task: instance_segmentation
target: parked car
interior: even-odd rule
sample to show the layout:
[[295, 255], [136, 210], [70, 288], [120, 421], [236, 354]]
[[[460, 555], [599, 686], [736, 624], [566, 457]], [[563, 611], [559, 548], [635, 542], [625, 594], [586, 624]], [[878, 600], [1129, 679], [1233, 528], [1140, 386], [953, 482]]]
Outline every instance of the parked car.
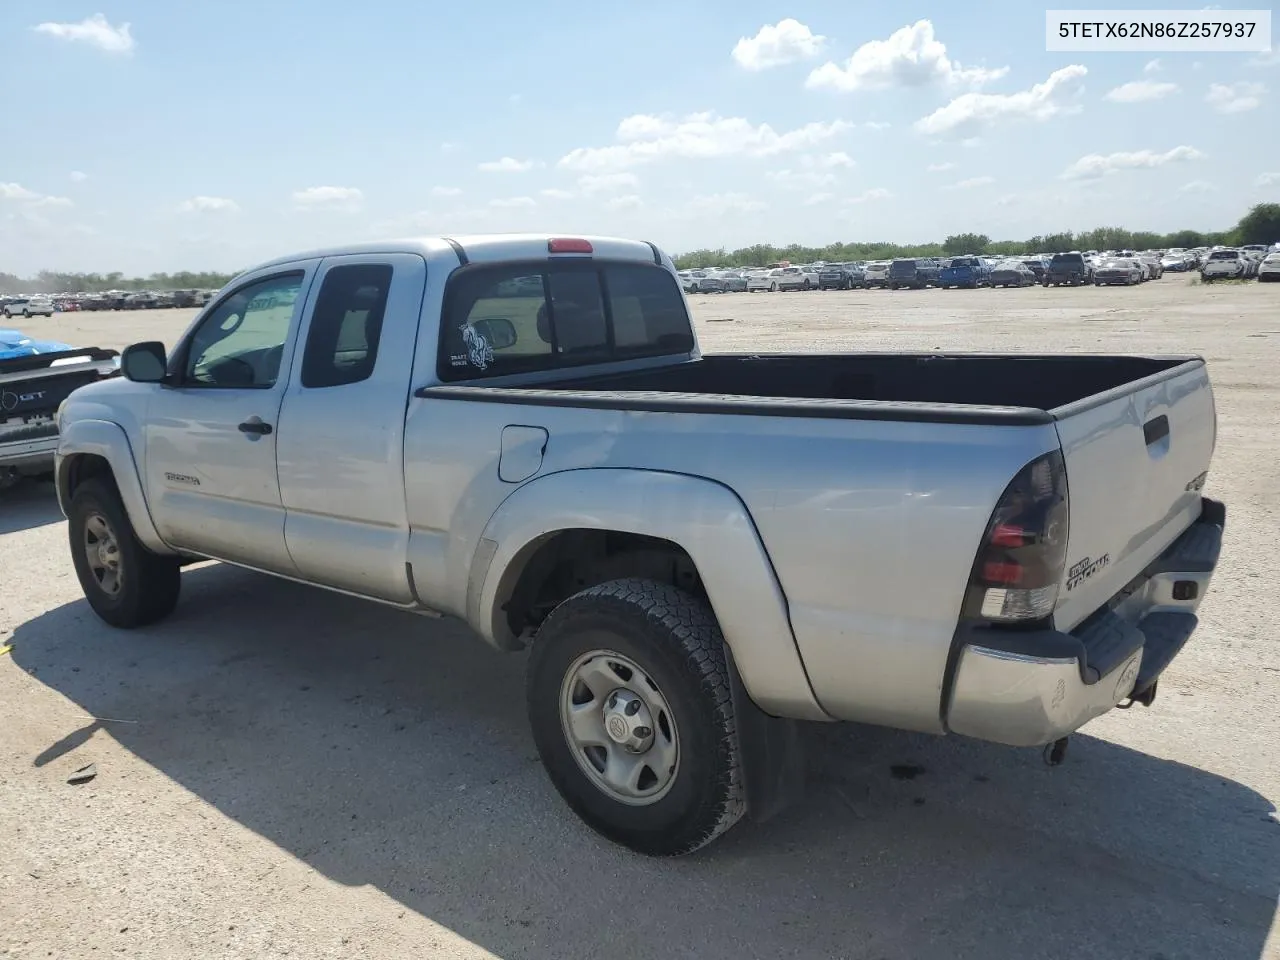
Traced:
[[1117, 258], [1102, 261], [1094, 272], [1093, 281], [1096, 286], [1109, 285], [1125, 285], [1138, 284], [1143, 281], [1143, 268], [1137, 260]]
[[1257, 278], [1259, 282], [1270, 282], [1280, 280], [1280, 253], [1269, 253], [1259, 265], [1257, 273]]
[[991, 269], [982, 258], [973, 256], [952, 257], [939, 271], [937, 283], [943, 289], [957, 288], [962, 287], [971, 289], [990, 284], [991, 280]]
[[1161, 263], [1162, 271], [1173, 272], [1186, 272], [1191, 269], [1193, 269], [1192, 260], [1188, 257], [1181, 254], [1167, 254], [1161, 258]]
[[888, 273], [890, 265], [890, 261], [873, 261], [866, 264], [864, 268], [864, 283], [867, 288], [884, 288], [888, 286]]
[[1201, 277], [1203, 282], [1209, 282], [1220, 279], [1242, 279], [1247, 276], [1248, 270], [1246, 259], [1238, 249], [1215, 249], [1205, 262], [1201, 270]]
[[722, 271], [717, 275], [721, 283], [721, 292], [745, 292], [747, 288], [747, 277], [744, 272], [735, 270], [730, 270], [726, 271]]
[[1022, 263], [1032, 270], [1033, 274], [1037, 283], [1041, 282], [1046, 272], [1048, 264], [1047, 260], [1039, 257], [1023, 258]]
[[1092, 269], [1081, 253], [1057, 253], [1052, 256], [1041, 281], [1044, 286], [1065, 284], [1073, 286], [1088, 283], [1093, 280]]
[[[111, 627], [135, 628], [164, 619], [178, 604], [184, 563], [211, 558], [429, 615], [460, 617], [498, 651], [528, 650], [526, 707], [538, 756], [567, 805], [600, 834], [645, 854], [681, 855], [706, 845], [745, 815], [765, 818], [804, 782], [796, 722], [846, 720], [1030, 746], [1056, 742], [1115, 705], [1153, 702], [1159, 677], [1190, 636], [1219, 557], [1226, 507], [1200, 495], [1215, 443], [1214, 399], [1204, 359], [1187, 356], [838, 354], [702, 355], [671, 259], [647, 242], [520, 235], [438, 238], [333, 248], [281, 257], [240, 274], [173, 345], [135, 342], [122, 355], [124, 378], [77, 389], [62, 406], [56, 478], [71, 560], [90, 609]], [[494, 296], [514, 275], [540, 278], [524, 296]], [[866, 384], [881, 384], [894, 400], [869, 399]], [[218, 617], [216, 603], [189, 614]]]
[[77, 387], [118, 375], [118, 351], [98, 348], [78, 348], [59, 341], [35, 339], [18, 330], [0, 329], [0, 489], [6, 489], [23, 476], [37, 476], [52, 473], [58, 436], [55, 415], [59, 404]]
[[746, 290], [751, 293], [769, 291], [773, 282], [771, 270], [756, 270], [748, 273], [747, 277]]
[[833, 289], [842, 290], [848, 290], [865, 287], [865, 274], [862, 266], [852, 263], [827, 264], [819, 272], [819, 290]]
[[992, 269], [989, 278], [989, 282], [992, 287], [1019, 287], [1035, 285], [1036, 281], [1034, 272], [1023, 261], [1011, 258], [1000, 262]]
[[891, 262], [888, 273], [888, 287], [894, 290], [901, 288], [924, 289], [927, 285], [938, 283], [939, 268], [933, 260], [925, 258], [917, 259], [899, 259]]
[[796, 266], [790, 266], [771, 270], [769, 290], [773, 292], [784, 291], [807, 290], [811, 289], [816, 285], [812, 277], [805, 272], [803, 268]]
[[3, 315], [7, 318], [18, 317], [29, 318], [35, 316], [53, 317], [54, 311], [54, 304], [50, 298], [42, 296], [13, 298], [3, 306]]

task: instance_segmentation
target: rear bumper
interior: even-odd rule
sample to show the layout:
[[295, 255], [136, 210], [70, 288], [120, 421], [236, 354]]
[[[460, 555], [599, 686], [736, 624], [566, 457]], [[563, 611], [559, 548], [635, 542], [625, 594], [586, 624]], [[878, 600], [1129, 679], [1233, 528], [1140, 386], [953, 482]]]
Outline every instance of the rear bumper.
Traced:
[[1183, 647], [1197, 625], [1196, 611], [1208, 588], [1218, 561], [1225, 522], [1224, 504], [1204, 498], [1200, 518], [1139, 576], [1099, 611], [1070, 633], [1053, 630], [1010, 631], [964, 624], [957, 631], [958, 656], [945, 713], [946, 727], [952, 732], [1013, 746], [1035, 746], [1064, 737], [1124, 700], [1151, 693], [1159, 677]]

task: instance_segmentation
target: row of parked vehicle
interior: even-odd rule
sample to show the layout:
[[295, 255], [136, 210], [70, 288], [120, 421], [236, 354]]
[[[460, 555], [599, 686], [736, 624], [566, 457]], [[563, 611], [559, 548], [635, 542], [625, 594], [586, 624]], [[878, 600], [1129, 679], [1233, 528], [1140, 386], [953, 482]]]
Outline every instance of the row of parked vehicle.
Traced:
[[22, 317], [51, 316], [56, 312], [159, 309], [203, 307], [217, 291], [190, 289], [169, 291], [109, 291], [105, 293], [64, 293], [51, 296], [41, 294], [0, 297], [0, 311], [7, 317]]
[[1036, 285], [1132, 285], [1159, 278], [1166, 272], [1200, 271], [1205, 280], [1229, 277], [1276, 279], [1280, 274], [1280, 250], [1273, 251], [1263, 244], [1235, 248], [1172, 249], [1157, 251], [1077, 251], [1014, 257], [967, 255], [947, 258], [929, 257], [798, 265], [776, 263], [764, 268], [692, 269], [679, 272], [686, 293], [771, 292], [803, 290], [858, 289], [1017, 287]]

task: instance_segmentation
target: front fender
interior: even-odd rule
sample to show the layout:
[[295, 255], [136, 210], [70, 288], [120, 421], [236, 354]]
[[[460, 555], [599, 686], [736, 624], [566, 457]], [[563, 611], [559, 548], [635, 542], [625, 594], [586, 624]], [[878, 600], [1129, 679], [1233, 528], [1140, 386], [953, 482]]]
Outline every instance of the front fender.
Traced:
[[55, 470], [58, 501], [64, 515], [68, 515], [71, 496], [70, 484], [75, 458], [87, 455], [101, 457], [109, 464], [123, 504], [139, 540], [149, 549], [159, 554], [170, 555], [175, 553], [160, 537], [155, 527], [147, 505], [132, 446], [124, 429], [114, 422], [93, 419], [81, 419], [66, 424], [61, 428], [55, 463]]
[[472, 560], [466, 609], [470, 623], [490, 642], [504, 649], [516, 646], [502, 608], [514, 588], [526, 560], [549, 535], [568, 529], [598, 529], [660, 538], [681, 546], [694, 562], [746, 690], [754, 702], [771, 714], [799, 719], [830, 720], [814, 696], [790, 627], [786, 600], [755, 525], [742, 501], [726, 486], [701, 478], [655, 471], [607, 468], [564, 471], [534, 480], [510, 495], [490, 518]]

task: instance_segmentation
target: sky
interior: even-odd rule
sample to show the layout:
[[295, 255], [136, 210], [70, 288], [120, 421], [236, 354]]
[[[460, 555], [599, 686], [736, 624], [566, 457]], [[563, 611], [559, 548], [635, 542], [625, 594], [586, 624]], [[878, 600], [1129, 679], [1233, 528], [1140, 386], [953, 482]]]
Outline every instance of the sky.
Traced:
[[1255, 202], [1280, 200], [1280, 53], [1046, 53], [1044, 6], [1019, 2], [920, 5], [783, 2], [596, 4], [494, 0], [474, 5], [378, 0], [219, 0], [218, 4], [144, 0], [5, 0], [0, 5], [0, 143], [0, 271], [29, 275], [40, 269], [99, 271], [235, 270], [264, 259], [327, 244], [416, 235], [518, 231], [604, 234], [652, 240], [673, 254], [702, 247], [847, 241], [920, 242], [970, 230], [1002, 239], [1106, 225], [1160, 231], [1228, 228]]

